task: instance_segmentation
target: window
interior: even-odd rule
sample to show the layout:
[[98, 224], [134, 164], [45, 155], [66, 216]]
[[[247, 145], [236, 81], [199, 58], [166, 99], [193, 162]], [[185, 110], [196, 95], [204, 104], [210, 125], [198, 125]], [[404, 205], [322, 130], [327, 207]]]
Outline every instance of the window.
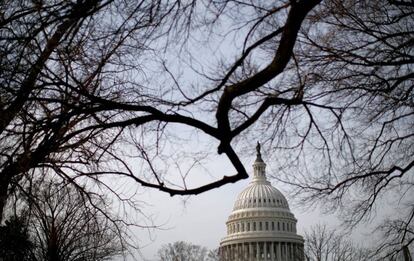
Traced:
[[256, 222], [253, 222], [253, 231], [256, 231]]
[[244, 232], [245, 228], [245, 224], [243, 222], [242, 224], [242, 232]]
[[260, 222], [259, 225], [259, 229], [261, 232], [262, 228], [262, 222]]
[[247, 225], [247, 231], [250, 231], [250, 222], [248, 222]]
[[276, 230], [275, 229], [275, 225], [273, 221], [272, 223], [272, 231]]
[[278, 231], [280, 231], [280, 222], [277, 223]]
[[285, 223], [284, 222], [282, 223], [283, 231], [285, 231]]
[[265, 222], [265, 227], [266, 231], [269, 230], [269, 226], [268, 222]]

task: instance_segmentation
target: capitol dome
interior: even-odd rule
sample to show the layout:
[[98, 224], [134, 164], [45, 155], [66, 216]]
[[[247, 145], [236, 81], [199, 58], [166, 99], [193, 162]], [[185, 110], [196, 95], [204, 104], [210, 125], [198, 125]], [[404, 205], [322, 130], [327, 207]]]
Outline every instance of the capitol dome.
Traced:
[[258, 143], [257, 153], [257, 157], [253, 165], [253, 177], [249, 185], [238, 196], [234, 204], [233, 210], [226, 223], [227, 227], [227, 236], [223, 238], [220, 244], [220, 260], [223, 261], [289, 261], [300, 261], [304, 260], [303, 253], [303, 238], [296, 233], [296, 225], [297, 221], [295, 217], [291, 212], [287, 201], [283, 194], [267, 180], [265, 171], [266, 165], [262, 159], [260, 151], [260, 146]]

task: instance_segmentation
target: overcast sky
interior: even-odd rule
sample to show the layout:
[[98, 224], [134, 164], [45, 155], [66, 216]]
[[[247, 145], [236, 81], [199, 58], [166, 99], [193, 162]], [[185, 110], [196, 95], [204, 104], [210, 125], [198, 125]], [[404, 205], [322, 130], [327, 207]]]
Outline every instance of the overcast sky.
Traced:
[[[179, 197], [171, 197], [167, 194], [153, 190], [148, 190], [143, 199], [151, 205], [145, 208], [145, 213], [153, 215], [154, 223], [162, 225], [160, 229], [154, 230], [148, 235], [148, 231], [140, 230], [137, 232], [142, 253], [146, 260], [156, 260], [156, 252], [162, 245], [178, 241], [185, 241], [204, 246], [211, 249], [218, 248], [221, 238], [225, 236], [226, 230], [225, 223], [232, 210], [234, 202], [237, 196], [250, 182], [250, 178], [234, 184], [230, 184], [220, 188], [195, 196], [189, 198]], [[298, 228], [299, 234], [304, 234], [304, 230], [309, 229], [312, 225], [320, 223], [326, 223], [333, 225], [337, 223], [334, 218], [325, 216], [317, 211], [312, 211], [301, 209], [293, 204], [293, 200], [288, 198], [291, 210], [295, 215], [298, 220]], [[219, 163], [214, 169], [225, 174], [230, 169]], [[272, 185], [284, 192], [283, 184], [271, 180]], [[250, 173], [252, 173], [252, 164], [255, 158], [252, 158], [249, 163], [244, 162]], [[266, 172], [271, 172], [269, 164]]]

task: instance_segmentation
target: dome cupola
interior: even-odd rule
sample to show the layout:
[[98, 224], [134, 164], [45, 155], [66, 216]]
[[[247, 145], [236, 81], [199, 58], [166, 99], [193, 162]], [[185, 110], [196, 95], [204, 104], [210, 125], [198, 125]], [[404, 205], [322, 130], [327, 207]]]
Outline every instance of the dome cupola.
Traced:
[[257, 143], [256, 149], [257, 153], [256, 155], [256, 159], [253, 165], [253, 178], [252, 182], [264, 183], [268, 183], [265, 172], [266, 165], [263, 160], [261, 156], [261, 148], [260, 143]]
[[284, 208], [289, 209], [288, 203], [286, 199], [280, 191], [271, 185], [271, 183], [267, 180], [266, 175], [266, 165], [261, 157], [260, 148], [259, 142], [256, 148], [257, 152], [256, 160], [253, 165], [253, 177], [248, 187], [245, 188], [238, 196], [235, 202], [234, 206], [233, 211], [240, 209], [244, 209], [271, 208]]

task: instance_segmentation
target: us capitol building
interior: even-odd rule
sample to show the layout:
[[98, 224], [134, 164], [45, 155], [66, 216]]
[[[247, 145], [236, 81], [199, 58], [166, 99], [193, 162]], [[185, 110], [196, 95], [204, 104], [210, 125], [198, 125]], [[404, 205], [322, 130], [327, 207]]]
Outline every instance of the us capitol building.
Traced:
[[287, 200], [279, 190], [274, 187], [267, 180], [265, 171], [266, 165], [261, 157], [260, 148], [260, 144], [257, 145], [257, 157], [253, 165], [254, 173], [253, 177], [249, 185], [238, 196], [235, 202], [233, 210], [226, 223], [227, 227], [227, 236], [222, 239], [220, 245], [220, 261], [304, 261], [303, 247], [304, 241], [302, 236], [298, 235], [296, 229], [297, 220], [290, 210]]

